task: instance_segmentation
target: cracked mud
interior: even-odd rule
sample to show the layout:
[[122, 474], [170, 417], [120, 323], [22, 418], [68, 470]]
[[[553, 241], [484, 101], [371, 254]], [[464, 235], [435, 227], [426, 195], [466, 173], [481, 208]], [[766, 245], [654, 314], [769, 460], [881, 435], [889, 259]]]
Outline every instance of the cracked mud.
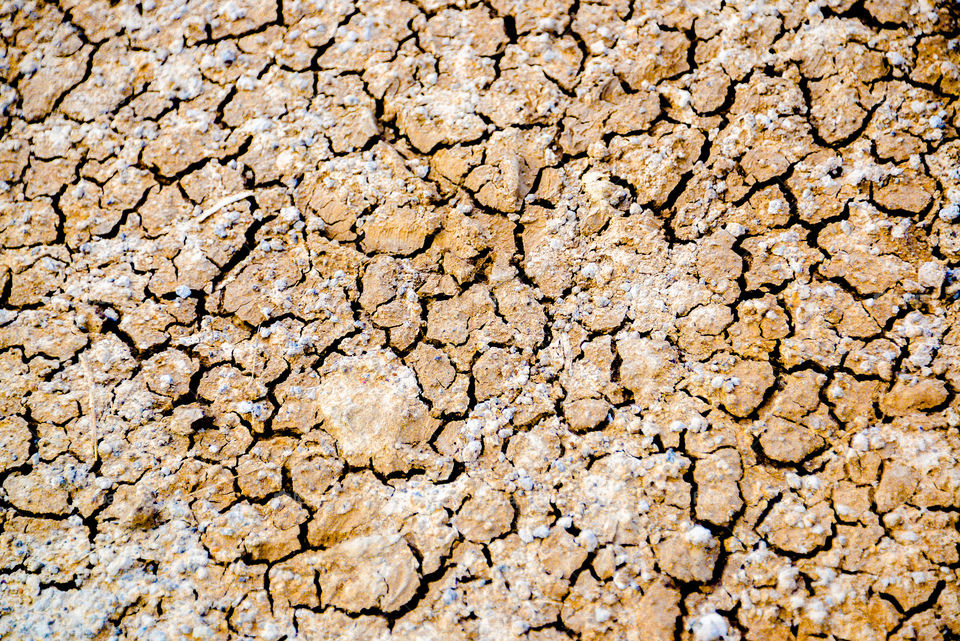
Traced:
[[228, 0], [12, 0], [0, 11], [0, 639], [120, 639], [661, 641], [960, 639], [960, 54], [957, 4], [927, 0], [541, 0]]

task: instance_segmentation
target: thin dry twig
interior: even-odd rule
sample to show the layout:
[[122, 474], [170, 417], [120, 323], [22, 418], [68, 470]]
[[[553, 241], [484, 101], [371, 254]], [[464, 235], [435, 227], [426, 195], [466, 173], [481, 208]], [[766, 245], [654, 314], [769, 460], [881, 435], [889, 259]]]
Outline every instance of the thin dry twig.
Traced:
[[94, 390], [95, 386], [92, 372], [90, 368], [86, 356], [81, 355], [80, 359], [83, 366], [88, 390], [88, 408], [92, 423], [92, 430], [94, 461], [99, 460], [98, 443], [98, 434], [97, 415], [95, 403], [95, 394]]
[[197, 217], [196, 222], [201, 222], [205, 220], [221, 209], [225, 207], [254, 195], [254, 191], [246, 190], [223, 198], [217, 202], [211, 207], [204, 211], [201, 215]]

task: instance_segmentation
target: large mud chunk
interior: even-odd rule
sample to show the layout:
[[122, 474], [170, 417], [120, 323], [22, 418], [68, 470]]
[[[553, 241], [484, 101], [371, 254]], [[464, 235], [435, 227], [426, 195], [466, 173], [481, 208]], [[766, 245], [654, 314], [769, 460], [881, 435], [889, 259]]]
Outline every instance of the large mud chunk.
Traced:
[[321, 372], [320, 382], [312, 392], [321, 428], [335, 439], [338, 453], [349, 464], [355, 466], [371, 466], [382, 474], [409, 469], [414, 462], [414, 454], [431, 437], [437, 426], [437, 421], [430, 416], [427, 406], [420, 397], [420, 391], [414, 371], [405, 365], [390, 352], [378, 351], [336, 359]]

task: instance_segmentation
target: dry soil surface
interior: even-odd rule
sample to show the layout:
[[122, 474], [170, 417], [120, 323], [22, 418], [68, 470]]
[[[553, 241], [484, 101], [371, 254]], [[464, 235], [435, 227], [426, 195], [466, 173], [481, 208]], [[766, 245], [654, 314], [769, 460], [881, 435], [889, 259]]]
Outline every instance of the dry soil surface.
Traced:
[[0, 8], [0, 639], [654, 641], [957, 639], [960, 632], [960, 137], [960, 58], [956, 4], [902, 0], [277, 0], [11, 0]]

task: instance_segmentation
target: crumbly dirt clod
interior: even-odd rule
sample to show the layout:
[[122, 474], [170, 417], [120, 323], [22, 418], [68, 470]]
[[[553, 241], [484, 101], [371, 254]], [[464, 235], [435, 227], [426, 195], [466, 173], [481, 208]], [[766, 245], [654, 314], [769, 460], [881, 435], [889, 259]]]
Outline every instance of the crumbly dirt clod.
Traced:
[[947, 640], [960, 636], [960, 9], [950, 0], [482, 0], [145, 0], [17, 0], [0, 5], [0, 639], [178, 640], [803, 641]]

